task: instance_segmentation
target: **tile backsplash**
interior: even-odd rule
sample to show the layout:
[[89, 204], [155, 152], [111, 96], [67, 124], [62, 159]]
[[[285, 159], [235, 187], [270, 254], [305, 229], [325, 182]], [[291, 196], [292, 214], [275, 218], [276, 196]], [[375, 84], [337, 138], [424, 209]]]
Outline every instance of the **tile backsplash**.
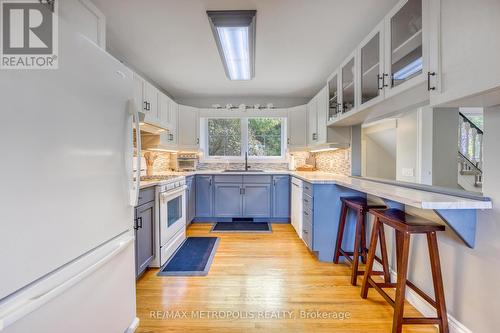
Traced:
[[[351, 153], [350, 149], [340, 149], [335, 151], [322, 152], [313, 154], [308, 152], [294, 152], [291, 154], [294, 158], [296, 167], [303, 166], [311, 155], [315, 158], [317, 170], [321, 171], [347, 175], [351, 175]], [[145, 176], [147, 167], [145, 155], [147, 153], [152, 163], [152, 175], [163, 175], [171, 172], [171, 153], [155, 152], [143, 152], [141, 163], [141, 175]], [[244, 169], [244, 163], [198, 163], [198, 170], [217, 170], [226, 169], [239, 170]], [[272, 170], [279, 171], [288, 170], [288, 163], [249, 163], [250, 168], [256, 170]]]
[[316, 153], [314, 155], [316, 162], [316, 168], [321, 171], [329, 172], [351, 176], [351, 153], [350, 149], [338, 149], [340, 150], [331, 151]]
[[[244, 169], [245, 165], [244, 163], [199, 163], [197, 170], [223, 170], [227, 169], [232, 170], [240, 170]], [[249, 163], [250, 170], [268, 170], [279, 171], [288, 170], [288, 163]]]

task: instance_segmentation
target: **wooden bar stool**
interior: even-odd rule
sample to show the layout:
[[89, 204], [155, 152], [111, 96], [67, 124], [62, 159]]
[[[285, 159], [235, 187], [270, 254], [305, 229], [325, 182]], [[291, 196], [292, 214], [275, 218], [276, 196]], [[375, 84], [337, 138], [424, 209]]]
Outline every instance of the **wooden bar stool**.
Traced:
[[[365, 216], [369, 209], [382, 208], [387, 208], [383, 205], [369, 204], [366, 198], [360, 197], [341, 197], [342, 205], [336, 242], [334, 257], [334, 263], [338, 264], [340, 256], [343, 256], [351, 265], [351, 284], [355, 286], [357, 283], [357, 275], [363, 275], [363, 271], [358, 270], [359, 264], [359, 259], [360, 255], [364, 264], [366, 261], [367, 250], [366, 245], [366, 223]], [[353, 252], [348, 252], [342, 249], [342, 245], [347, 217], [348, 209], [353, 209], [357, 215], [355, 231], [355, 238]], [[384, 274], [386, 281], [390, 281], [390, 277], [387, 258], [385, 248], [382, 254], [382, 260], [378, 259], [388, 271], [384, 272], [374, 272], [374, 274], [380, 275]], [[380, 236], [383, 240], [383, 229], [379, 229]], [[386, 243], [381, 241], [384, 245]]]
[[[361, 298], [367, 298], [369, 287], [372, 287], [380, 293], [388, 303], [392, 305], [394, 310], [392, 333], [401, 333], [403, 324], [435, 324], [439, 326], [440, 332], [445, 333], [449, 332], [443, 285], [441, 271], [436, 232], [445, 230], [444, 226], [427, 220], [409, 215], [399, 209], [386, 209], [384, 210], [369, 210], [374, 215], [375, 219], [364, 277], [361, 290]], [[426, 234], [430, 258], [431, 269], [435, 296], [435, 301], [407, 279], [409, 256], [410, 240], [412, 234]], [[395, 228], [396, 236], [397, 278], [397, 283], [377, 283], [371, 278], [377, 242], [377, 230], [385, 225]], [[412, 289], [434, 307], [437, 312], [437, 317], [431, 318], [403, 318], [406, 285]], [[396, 296], [394, 301], [382, 288], [396, 288]]]

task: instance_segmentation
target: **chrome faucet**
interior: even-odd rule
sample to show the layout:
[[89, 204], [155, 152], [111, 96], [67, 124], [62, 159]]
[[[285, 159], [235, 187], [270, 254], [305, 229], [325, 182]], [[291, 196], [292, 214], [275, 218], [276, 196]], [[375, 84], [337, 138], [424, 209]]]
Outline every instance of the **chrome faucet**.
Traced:
[[249, 171], [247, 170], [251, 167], [248, 166], [248, 152], [245, 152], [245, 171]]

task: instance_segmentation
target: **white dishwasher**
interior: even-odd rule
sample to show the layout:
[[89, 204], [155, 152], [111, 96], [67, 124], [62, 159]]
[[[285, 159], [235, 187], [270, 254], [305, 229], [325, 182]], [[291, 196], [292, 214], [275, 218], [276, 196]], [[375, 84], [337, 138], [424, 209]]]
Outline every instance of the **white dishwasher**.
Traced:
[[297, 178], [293, 177], [291, 183], [292, 183], [291, 204], [291, 222], [299, 237], [302, 239], [302, 230], [303, 208], [303, 181]]

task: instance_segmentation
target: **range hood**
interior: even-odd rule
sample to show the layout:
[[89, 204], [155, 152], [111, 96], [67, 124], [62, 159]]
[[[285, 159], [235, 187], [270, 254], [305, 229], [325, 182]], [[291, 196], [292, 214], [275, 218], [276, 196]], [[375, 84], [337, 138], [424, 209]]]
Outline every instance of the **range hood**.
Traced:
[[171, 152], [177, 152], [177, 150], [170, 145], [164, 143], [162, 136], [167, 136], [169, 135], [167, 131], [164, 131], [164, 134], [160, 135], [142, 131], [142, 125], [141, 128], [141, 149], [148, 151]]
[[144, 132], [152, 134], [160, 135], [160, 134], [168, 131], [164, 128], [147, 122], [145, 120], [145, 113], [141, 112], [138, 112], [139, 116], [139, 120], [140, 124], [141, 134]]

